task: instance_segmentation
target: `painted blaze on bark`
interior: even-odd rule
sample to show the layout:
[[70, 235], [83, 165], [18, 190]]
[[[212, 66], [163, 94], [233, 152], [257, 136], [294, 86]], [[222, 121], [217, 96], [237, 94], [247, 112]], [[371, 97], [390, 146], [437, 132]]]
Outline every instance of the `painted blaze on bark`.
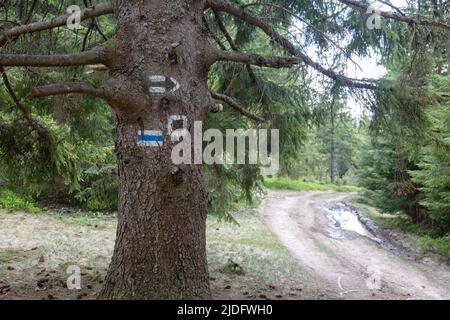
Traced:
[[[110, 77], [107, 83], [111, 105], [115, 112], [117, 124], [117, 151], [120, 184], [117, 239], [111, 263], [100, 298], [165, 299], [201, 299], [210, 297], [209, 280], [205, 246], [206, 212], [206, 191], [200, 166], [192, 165], [174, 166], [171, 160], [171, 152], [175, 142], [169, 141], [168, 120], [171, 115], [182, 115], [188, 117], [188, 130], [192, 130], [194, 121], [200, 121], [206, 118], [211, 101], [207, 86], [207, 74], [210, 63], [208, 38], [202, 26], [203, 1], [134, 1], [113, 2], [119, 25], [116, 36], [108, 45], [113, 54], [109, 61]], [[163, 145], [143, 146], [137, 143], [138, 133], [146, 130], [161, 131], [164, 137]], [[173, 83], [160, 93], [150, 89], [158, 78], [153, 76], [171, 77], [181, 85], [175, 92]]]
[[[34, 121], [29, 110], [21, 105], [9, 83], [4, 66], [58, 67], [103, 64], [109, 69], [109, 79], [100, 88], [85, 82], [74, 82], [33, 87], [32, 96], [39, 97], [75, 93], [88, 94], [108, 101], [115, 113], [117, 126], [117, 148], [120, 182], [118, 229], [114, 254], [100, 298], [170, 299], [185, 298], [210, 298], [205, 245], [206, 192], [200, 166], [191, 165], [174, 166], [171, 160], [172, 143], [168, 134], [168, 119], [187, 119], [187, 129], [192, 133], [195, 121], [203, 121], [209, 112], [218, 108], [210, 108], [211, 98], [223, 101], [242, 115], [259, 122], [265, 120], [247, 111], [234, 98], [207, 90], [207, 75], [210, 65], [218, 60], [246, 64], [249, 75], [253, 74], [250, 65], [273, 68], [281, 68], [305, 64], [342, 85], [356, 89], [377, 90], [376, 82], [369, 79], [359, 80], [346, 77], [317, 63], [265, 21], [241, 7], [225, 0], [114, 0], [110, 3], [99, 4], [83, 10], [80, 18], [84, 20], [114, 12], [118, 21], [118, 30], [113, 39], [92, 50], [72, 54], [44, 55], [0, 54], [0, 72], [10, 95], [32, 128], [45, 138], [45, 130]], [[205, 30], [201, 21], [205, 9], [227, 13], [260, 29], [275, 44], [286, 52], [289, 56], [266, 56], [240, 52], [215, 11], [216, 22], [233, 50], [227, 50], [210, 29], [205, 18]], [[16, 26], [0, 34], [0, 46], [21, 35], [65, 26], [68, 15], [40, 22]], [[450, 30], [449, 24], [414, 19], [415, 23]], [[144, 143], [138, 144], [138, 132], [145, 134], [157, 135]], [[385, 17], [411, 23], [411, 18], [383, 13]], [[356, 1], [339, 1], [344, 4], [361, 8], [367, 7]]]

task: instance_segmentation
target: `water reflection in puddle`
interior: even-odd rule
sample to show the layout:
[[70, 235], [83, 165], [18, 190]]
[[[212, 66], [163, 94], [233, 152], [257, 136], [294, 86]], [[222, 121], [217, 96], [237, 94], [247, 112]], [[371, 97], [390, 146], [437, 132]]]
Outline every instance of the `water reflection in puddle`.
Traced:
[[360, 221], [357, 215], [348, 208], [345, 204], [341, 203], [337, 203], [331, 207], [325, 209], [326, 213], [326, 217], [331, 221], [327, 230], [330, 237], [337, 239], [343, 239], [349, 236], [349, 233], [356, 233], [374, 240], [376, 240], [373, 236]]

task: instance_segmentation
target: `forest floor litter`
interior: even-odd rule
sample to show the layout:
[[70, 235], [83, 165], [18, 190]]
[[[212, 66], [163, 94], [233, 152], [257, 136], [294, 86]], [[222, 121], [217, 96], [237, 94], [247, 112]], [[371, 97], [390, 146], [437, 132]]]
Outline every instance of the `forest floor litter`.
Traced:
[[[448, 265], [429, 259], [425, 261], [406, 248], [394, 243], [387, 233], [371, 225], [370, 221], [359, 215], [356, 209], [343, 202], [351, 194], [331, 192], [270, 192], [259, 208], [242, 210], [234, 215], [239, 225], [218, 220], [209, 216], [207, 224], [207, 248], [213, 297], [217, 299], [431, 299], [450, 299], [450, 270]], [[37, 214], [0, 211], [0, 299], [94, 299], [101, 288], [113, 249], [115, 237], [116, 218], [112, 215], [63, 214], [53, 211]], [[75, 265], [81, 269], [81, 290], [71, 290], [67, 289], [68, 267]]]

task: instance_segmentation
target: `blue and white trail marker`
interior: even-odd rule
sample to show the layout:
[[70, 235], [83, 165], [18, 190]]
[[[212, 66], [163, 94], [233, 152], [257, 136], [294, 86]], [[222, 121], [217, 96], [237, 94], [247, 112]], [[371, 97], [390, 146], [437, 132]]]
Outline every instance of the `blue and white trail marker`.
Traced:
[[168, 77], [160, 75], [151, 75], [150, 77], [149, 75], [150, 85], [149, 89], [150, 93], [152, 93], [163, 94], [167, 92], [171, 92], [172, 93], [176, 91], [180, 88], [180, 83], [179, 85], [178, 81], [171, 77]]
[[164, 141], [164, 137], [162, 131], [156, 130], [139, 130], [137, 140], [137, 142], [139, 146], [152, 147], [160, 147], [163, 145]]

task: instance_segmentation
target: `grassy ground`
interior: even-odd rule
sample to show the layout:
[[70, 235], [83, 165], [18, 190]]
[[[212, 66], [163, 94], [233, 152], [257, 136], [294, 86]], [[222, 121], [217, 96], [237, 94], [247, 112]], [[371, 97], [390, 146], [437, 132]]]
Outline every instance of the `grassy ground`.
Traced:
[[358, 192], [360, 189], [354, 186], [346, 186], [332, 185], [322, 184], [314, 182], [307, 182], [281, 177], [275, 178], [264, 178], [264, 184], [267, 188], [275, 190], [280, 190], [303, 191], [327, 191], [350, 192]]
[[37, 208], [32, 198], [30, 197], [25, 197], [13, 192], [9, 190], [0, 190], [0, 209], [15, 210], [19, 210], [31, 213], [39, 213], [41, 210]]
[[382, 214], [376, 209], [366, 204], [364, 200], [360, 196], [355, 196], [347, 200], [359, 209], [379, 226], [384, 229], [400, 232], [404, 240], [404, 244], [413, 248], [415, 252], [417, 252], [422, 255], [425, 255], [430, 253], [438, 255], [450, 261], [450, 235], [442, 237], [437, 237], [429, 230], [422, 228], [416, 224], [413, 223], [407, 216], [403, 215]]
[[[234, 215], [240, 225], [221, 222], [215, 218], [209, 218], [207, 226], [208, 257], [213, 278], [212, 284], [216, 297], [225, 298], [248, 299], [260, 298], [279, 299], [298, 299], [315, 297], [319, 295], [316, 289], [310, 286], [311, 281], [309, 280], [306, 272], [300, 268], [290, 255], [286, 248], [280, 244], [274, 236], [261, 221], [258, 210], [247, 210]], [[228, 268], [224, 268], [230, 260], [243, 267], [245, 275], [229, 274]], [[234, 292], [224, 296], [223, 288], [227, 287], [231, 286]]]
[[[115, 235], [116, 219], [114, 215], [87, 215], [80, 212], [76, 213], [46, 212], [35, 214], [0, 210], [0, 299], [94, 299], [101, 286], [112, 253]], [[240, 225], [223, 222], [214, 217], [209, 218], [207, 224], [207, 250], [210, 270], [212, 291], [215, 298], [232, 299], [302, 299], [320, 297], [319, 293], [309, 283], [306, 273], [301, 269], [260, 220], [259, 211], [248, 209], [234, 215]], [[66, 285], [67, 276], [66, 271], [69, 265], [80, 266], [82, 278], [82, 290], [67, 290]]]

